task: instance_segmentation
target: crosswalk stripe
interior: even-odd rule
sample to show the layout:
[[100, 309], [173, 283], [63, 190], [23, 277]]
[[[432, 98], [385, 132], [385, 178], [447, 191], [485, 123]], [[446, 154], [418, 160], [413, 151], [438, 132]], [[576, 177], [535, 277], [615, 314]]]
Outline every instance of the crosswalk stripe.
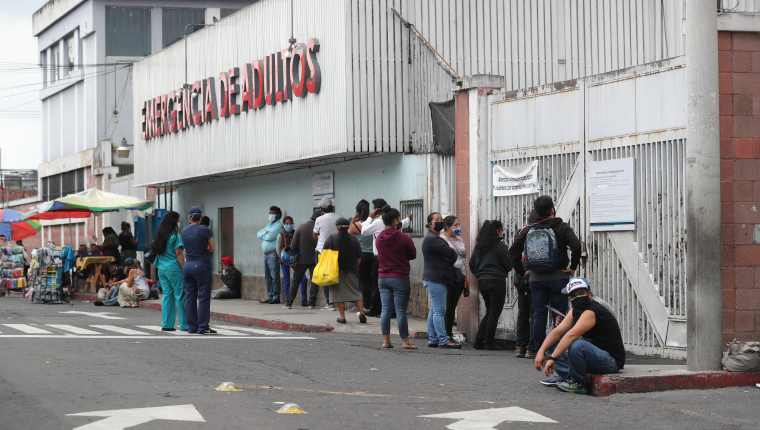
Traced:
[[90, 335], [97, 335], [101, 334], [101, 333], [83, 328], [73, 326], [69, 325], [55, 324], [47, 324], [46, 326], [70, 332], [75, 334]]
[[189, 335], [189, 333], [185, 331], [181, 331], [179, 330], [167, 332], [162, 331], [162, 327], [158, 326], [138, 326], [136, 327], [141, 328], [149, 330], [161, 332], [161, 333], [169, 335], [169, 334], [174, 335], [185, 335], [185, 336]]
[[53, 334], [46, 330], [36, 327], [24, 324], [2, 324], [5, 326], [30, 334]]
[[148, 335], [150, 334], [140, 331], [134, 330], [127, 328], [110, 325], [91, 325], [89, 326], [98, 329], [111, 331], [127, 335]]
[[217, 333], [221, 335], [236, 336], [246, 336], [246, 334], [230, 330], [217, 328], [218, 327], [213, 327], [212, 329], [216, 331], [217, 331]]
[[[250, 328], [246, 327], [241, 327], [235, 326], [233, 327], [227, 327], [230, 329], [238, 331], [242, 331], [254, 333], [264, 335], [283, 335], [283, 333], [280, 333], [272, 331], [267, 330]], [[219, 330], [215, 327], [214, 328], [215, 330]]]

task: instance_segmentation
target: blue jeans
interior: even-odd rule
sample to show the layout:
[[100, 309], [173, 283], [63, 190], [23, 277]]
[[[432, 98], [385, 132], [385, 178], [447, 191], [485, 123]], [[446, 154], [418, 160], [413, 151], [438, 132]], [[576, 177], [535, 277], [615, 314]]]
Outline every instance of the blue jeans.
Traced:
[[423, 281], [423, 285], [429, 292], [431, 297], [430, 310], [428, 318], [428, 329], [429, 343], [443, 345], [449, 343], [450, 340], [446, 332], [445, 323], [445, 318], [447, 294], [447, 285], [440, 284], [427, 281]]
[[383, 335], [390, 334], [390, 322], [394, 307], [397, 317], [397, 323], [400, 337], [403, 339], [409, 336], [408, 328], [407, 311], [410, 295], [410, 280], [399, 278], [379, 278], [379, 292], [382, 301], [381, 324], [381, 330]]
[[280, 296], [280, 283], [279, 260], [275, 252], [265, 255], [264, 265], [265, 271], [265, 276], [267, 287], [267, 300], [279, 300]]
[[[572, 343], [570, 347], [560, 356], [556, 362], [555, 370], [556, 374], [564, 379], [571, 378], [585, 385], [588, 381], [587, 374], [607, 374], [616, 373], [620, 370], [615, 360], [608, 352], [604, 351], [585, 340], [579, 339]], [[556, 345], [547, 351], [545, 356], [551, 355], [556, 347]]]
[[111, 299], [105, 300], [103, 301], [103, 305], [106, 306], [117, 306], [118, 304], [118, 296], [119, 288], [121, 284], [119, 283], [114, 286], [114, 290]]
[[[562, 289], [567, 286], [568, 281], [567, 278], [549, 281], [530, 282], [531, 295], [534, 308], [533, 329], [534, 348], [540, 349], [546, 337], [547, 321], [549, 309], [545, 305], [549, 305], [562, 312], [567, 314], [568, 304], [567, 295], [561, 293]], [[552, 316], [550, 325], [554, 327], [554, 320], [556, 315], [552, 312]]]
[[[290, 289], [290, 283], [291, 279], [290, 274], [290, 266], [286, 264], [280, 264], [282, 270], [284, 295], [287, 299]], [[307, 304], [307, 287], [308, 279], [304, 275], [300, 284], [301, 294], [301, 304]]]
[[210, 262], [188, 261], [184, 264], [183, 275], [185, 294], [185, 315], [189, 333], [198, 333], [209, 328], [210, 312], [210, 303], [212, 275]]
[[[329, 298], [329, 286], [322, 286], [324, 295], [327, 303], [329, 304], [330, 303]], [[315, 264], [318, 264], [321, 253], [320, 251], [315, 251]]]

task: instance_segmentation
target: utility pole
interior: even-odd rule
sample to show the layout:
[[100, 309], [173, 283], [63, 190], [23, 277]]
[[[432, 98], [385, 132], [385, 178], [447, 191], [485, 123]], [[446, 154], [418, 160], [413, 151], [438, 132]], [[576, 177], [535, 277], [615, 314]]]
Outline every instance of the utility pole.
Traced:
[[686, 163], [686, 232], [687, 246], [686, 261], [687, 329], [687, 368], [691, 371], [720, 370], [723, 346], [722, 331], [722, 278], [720, 180], [718, 40], [716, 5], [710, 1], [699, 0], [685, 2], [686, 12], [686, 71], [687, 118]]

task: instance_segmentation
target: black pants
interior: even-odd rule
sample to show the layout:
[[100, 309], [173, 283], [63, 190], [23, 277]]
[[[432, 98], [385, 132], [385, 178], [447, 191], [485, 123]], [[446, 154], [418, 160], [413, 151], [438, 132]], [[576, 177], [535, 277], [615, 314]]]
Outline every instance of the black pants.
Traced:
[[478, 287], [485, 303], [486, 313], [481, 322], [476, 337], [475, 342], [479, 343], [483, 342], [490, 345], [495, 343], [495, 334], [499, 318], [502, 312], [506, 297], [506, 279], [500, 280], [478, 279]]
[[359, 281], [363, 299], [364, 307], [369, 308], [372, 302], [373, 282], [373, 268], [375, 259], [373, 252], [364, 252], [359, 267]]
[[465, 281], [463, 280], [460, 282], [455, 284], [447, 290], [447, 305], [444, 317], [445, 327], [447, 334], [451, 340], [452, 337], [453, 325], [454, 324], [456, 308], [460, 297], [464, 290]]
[[[310, 274], [310, 281], [312, 280], [314, 271], [316, 264], [314, 263], [306, 263], [302, 264], [296, 264], [294, 267], [294, 272], [291, 280], [290, 287], [287, 298], [287, 304], [292, 305], [298, 292], [302, 280], [308, 270]], [[310, 282], [309, 293], [309, 297], [308, 301], [309, 305], [316, 305], [318, 286], [312, 282]]]
[[534, 310], [530, 291], [518, 291], [517, 301], [518, 309], [518, 315], [516, 325], [516, 347], [532, 351], [537, 351], [538, 347], [534, 346], [533, 335], [533, 316]]

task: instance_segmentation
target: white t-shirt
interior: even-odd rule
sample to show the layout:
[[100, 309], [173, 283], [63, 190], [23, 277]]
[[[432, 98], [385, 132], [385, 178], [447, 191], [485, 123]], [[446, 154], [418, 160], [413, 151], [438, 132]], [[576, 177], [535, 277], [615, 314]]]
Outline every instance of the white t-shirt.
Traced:
[[319, 234], [316, 250], [321, 253], [328, 236], [336, 232], [336, 227], [335, 222], [339, 219], [344, 217], [340, 214], [333, 212], [324, 214], [316, 219], [313, 232]]

